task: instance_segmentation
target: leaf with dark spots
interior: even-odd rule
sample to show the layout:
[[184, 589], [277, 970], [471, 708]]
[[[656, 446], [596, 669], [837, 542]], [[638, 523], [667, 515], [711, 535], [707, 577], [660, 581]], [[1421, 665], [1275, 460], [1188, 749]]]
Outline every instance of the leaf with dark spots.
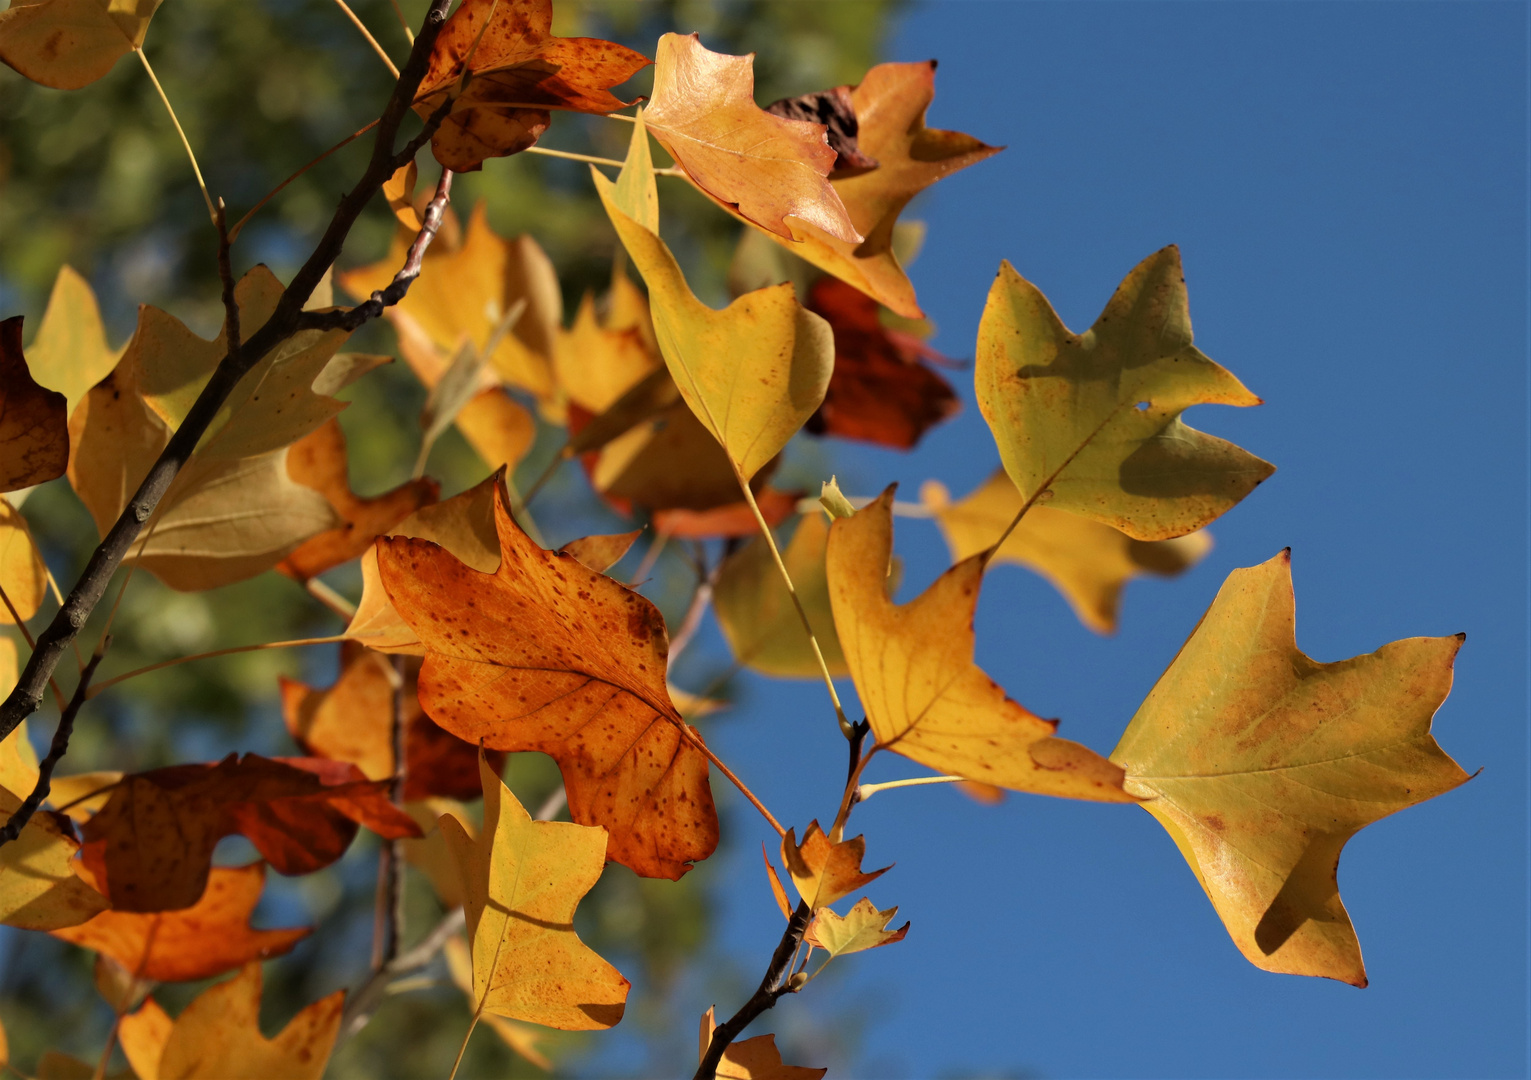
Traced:
[[665, 685], [668, 641], [662, 617], [649, 601], [567, 555], [544, 550], [529, 539], [512, 518], [504, 493], [496, 488], [494, 509], [501, 559], [494, 573], [478, 572], [432, 542], [400, 537], [386, 537], [378, 542], [378, 567], [391, 603], [425, 646], [425, 661], [420, 676], [420, 702], [437, 723], [463, 740], [497, 750], [546, 752], [560, 764], [574, 821], [604, 827], [611, 833], [608, 857], [645, 876], [678, 878], [715, 848], [719, 834], [700, 737], [681, 720]]

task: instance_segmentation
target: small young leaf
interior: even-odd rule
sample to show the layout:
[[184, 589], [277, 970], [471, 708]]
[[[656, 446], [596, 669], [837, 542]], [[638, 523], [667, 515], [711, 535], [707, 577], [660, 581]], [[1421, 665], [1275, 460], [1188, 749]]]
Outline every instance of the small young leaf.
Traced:
[[828, 907], [820, 909], [805, 933], [804, 940], [809, 944], [825, 950], [833, 957], [863, 951], [899, 941], [906, 936], [910, 922], [893, 932], [886, 928], [896, 915], [898, 907], [883, 911], [876, 908], [868, 898], [862, 897], [845, 917], [841, 917]]
[[865, 839], [859, 836], [850, 840], [834, 842], [827, 838], [816, 820], [809, 825], [801, 844], [796, 841], [794, 829], [789, 829], [781, 844], [782, 858], [800, 896], [815, 912], [876, 879], [888, 870], [891, 866], [868, 873], [860, 871], [865, 849]]

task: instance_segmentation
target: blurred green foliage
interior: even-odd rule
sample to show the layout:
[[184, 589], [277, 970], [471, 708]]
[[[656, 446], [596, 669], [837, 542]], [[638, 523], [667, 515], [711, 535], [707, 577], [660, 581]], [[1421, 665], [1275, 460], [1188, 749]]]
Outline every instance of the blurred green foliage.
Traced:
[[[162, 306], [208, 337], [221, 321], [213, 233], [176, 134], [140, 66], [125, 58], [97, 85], [67, 93], [39, 87], [0, 66], [0, 316], [22, 313], [35, 328], [57, 269], [70, 263], [97, 289], [114, 344], [127, 340], [139, 303]], [[212, 193], [225, 199], [235, 218], [292, 173], [377, 115], [392, 85], [387, 71], [330, 0], [168, 0], [155, 19], [144, 47], [197, 153]], [[636, 1075], [680, 1069], [694, 1049], [695, 1016], [676, 1012], [669, 991], [684, 983], [707, 987], [711, 1000], [739, 998], [752, 975], [709, 953], [711, 865], [703, 864], [677, 884], [641, 880], [613, 866], [579, 912], [581, 934], [634, 980], [634, 994], [617, 1055], [588, 1038], [554, 1034], [548, 1046], [564, 1072], [598, 1067]], [[242, 653], [171, 668], [124, 683], [94, 701], [82, 716], [64, 773], [212, 760], [233, 749], [293, 754], [275, 700], [279, 673], [326, 685], [335, 675], [334, 646]], [[857, 80], [878, 57], [899, 0], [840, 0], [836, 3], [559, 0], [555, 33], [607, 37], [651, 55], [659, 33], [697, 31], [713, 50], [754, 53], [759, 102]], [[115, 617], [106, 677], [176, 657], [239, 645], [334, 634], [339, 623], [293, 582], [271, 575], [203, 594], [172, 593], [147, 574], [135, 574]], [[257, 923], [319, 927], [289, 958], [267, 965], [263, 1027], [274, 1032], [303, 1004], [364, 977], [371, 947], [377, 845], [365, 835], [335, 868], [297, 880], [271, 877]], [[521, 154], [459, 179], [453, 203], [463, 214], [482, 199], [497, 232], [531, 232], [559, 266], [567, 303], [608, 281], [615, 242], [581, 164]], [[0, 928], [0, 1015], [10, 1036], [12, 1060], [29, 1067], [49, 1048], [96, 1060], [112, 1019], [92, 988], [89, 955], [43, 935]], [[386, 1002], [376, 1021], [335, 1056], [330, 1076], [372, 1078], [444, 1075], [467, 1023], [463, 995], [438, 982]], [[235, 248], [236, 274], [261, 261], [286, 278], [300, 263], [369, 151], [365, 136], [299, 176], [254, 219]], [[423, 391], [400, 364], [353, 386], [345, 414], [355, 489], [367, 495], [404, 480], [415, 455]], [[666, 187], [666, 231], [700, 294], [718, 301], [739, 228], [686, 186]], [[63, 480], [34, 490], [23, 506], [50, 567], [66, 590], [97, 539], [91, 520]], [[615, 521], [568, 470], [539, 500], [538, 513], [555, 540], [609, 528]], [[607, 120], [558, 114], [543, 145], [620, 159], [630, 130]], [[485, 467], [453, 432], [432, 455], [429, 468], [449, 495], [481, 479]], [[461, 1076], [542, 1075], [482, 1031], [470, 1046]], [[380, 199], [351, 235], [341, 267], [372, 262], [386, 250], [394, 222]], [[518, 755], [506, 778], [533, 808], [558, 784], [557, 770], [541, 755]], [[407, 43], [389, 0], [358, 0], [353, 7], [390, 54], [402, 61]], [[683, 559], [666, 557], [649, 592], [670, 616], [683, 608], [694, 580]], [[408, 899], [410, 941], [433, 925], [442, 911], [424, 882], [413, 881]], [[351, 340], [352, 350], [393, 352], [392, 331], [375, 324]], [[557, 446], [558, 433], [545, 429], [521, 476], [534, 475]], [[164, 987], [156, 994], [174, 1013], [204, 986]], [[247, 861], [254, 853], [226, 840], [219, 862]], [[85, 649], [106, 626], [106, 603], [81, 638]], [[329, 578], [352, 597], [360, 584], [352, 569]], [[44, 740], [55, 716], [46, 710], [33, 722], [33, 740]], [[422, 17], [426, 0], [400, 0], [409, 19]], [[726, 840], [732, 792], [720, 791]], [[646, 71], [629, 85], [629, 96], [648, 90]], [[436, 175], [427, 153], [421, 157], [422, 184]]]

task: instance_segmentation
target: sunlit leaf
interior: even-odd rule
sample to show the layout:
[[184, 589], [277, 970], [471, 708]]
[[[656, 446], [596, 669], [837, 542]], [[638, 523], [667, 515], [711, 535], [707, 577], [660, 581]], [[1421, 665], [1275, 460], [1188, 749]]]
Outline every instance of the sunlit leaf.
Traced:
[[123, 55], [142, 46], [148, 25], [162, 0], [13, 0], [8, 10], [0, 13], [0, 60], [35, 82], [57, 89], [78, 89], [103, 77]]

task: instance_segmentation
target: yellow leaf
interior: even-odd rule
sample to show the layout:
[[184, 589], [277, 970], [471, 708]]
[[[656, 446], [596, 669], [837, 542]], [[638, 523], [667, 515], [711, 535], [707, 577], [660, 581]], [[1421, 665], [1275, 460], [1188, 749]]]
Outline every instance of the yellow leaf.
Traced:
[[462, 878], [468, 932], [472, 943], [473, 999], [477, 1010], [566, 1030], [606, 1029], [621, 1021], [630, 984], [618, 971], [580, 941], [571, 922], [577, 903], [598, 881], [606, 859], [606, 829], [568, 823], [535, 821], [481, 759], [485, 819], [481, 834], [474, 839], [454, 816], [443, 816], [440, 829]]
[[423, 228], [423, 222], [414, 204], [413, 198], [418, 176], [418, 166], [412, 159], [408, 164], [399, 168], [382, 186], [383, 194], [400, 225], [417, 233]]
[[123, 1050], [141, 1080], [321, 1080], [338, 1032], [345, 993], [339, 990], [299, 1011], [274, 1040], [261, 1035], [259, 1020], [262, 979], [260, 962], [251, 962], [232, 979], [206, 989], [173, 1022], [151, 997], [139, 1011], [122, 1018], [119, 1032]]
[[[723, 562], [714, 590], [714, 607], [721, 630], [739, 662], [766, 675], [795, 678], [820, 678], [820, 667], [772, 556], [763, 539], [757, 536]], [[849, 674], [835, 628], [825, 571], [825, 550], [829, 529], [824, 515], [814, 512], [802, 516], [782, 555], [831, 675], [838, 677]]]
[[66, 814], [77, 823], [82, 823], [104, 807], [116, 785], [124, 775], [121, 771], [94, 771], [85, 773], [65, 775], [56, 775], [51, 778], [48, 804]]
[[792, 238], [785, 217], [790, 215], [848, 244], [862, 241], [837, 193], [825, 178], [834, 166], [836, 153], [829, 147], [823, 125], [776, 116], [759, 108], [754, 99], [753, 54], [741, 57], [713, 52], [700, 45], [697, 35], [664, 34], [658, 41], [652, 101], [645, 112], [649, 128], [700, 190], [747, 220], [783, 238]]
[[57, 89], [78, 89], [103, 77], [121, 56], [142, 46], [149, 22], [163, 0], [14, 0], [8, 10], [0, 13], [0, 60], [33, 81]]
[[[617, 199], [621, 189], [592, 169], [594, 182], [620, 238], [648, 285], [655, 330], [663, 356], [686, 404], [725, 450], [742, 477], [747, 481], [780, 451], [822, 401], [833, 365], [833, 337], [827, 322], [798, 305], [790, 285], [785, 284], [745, 294], [720, 312], [707, 306], [694, 296], [670, 250], [655, 232], [638, 221]], [[641, 115], [623, 176], [643, 175], [646, 146]]]
[[763, 842], [762, 853], [767, 871], [769, 884], [775, 901], [784, 918], [790, 920], [792, 913], [792, 907], [779, 874], [771, 860]]
[[406, 860], [426, 877], [444, 907], [449, 910], [463, 905], [463, 893], [460, 877], [437, 824], [445, 815], [452, 815], [474, 836], [473, 830], [466, 825], [467, 815], [465, 807], [454, 799], [434, 797], [428, 799], [405, 803], [403, 808], [421, 828], [423, 837], [400, 840]]
[[[1066, 598], [1081, 621], [1097, 633], [1115, 632], [1122, 588], [1131, 579], [1148, 573], [1166, 577], [1178, 574], [1199, 562], [1212, 547], [1212, 538], [1205, 530], [1161, 541], [1138, 541], [1111, 527], [1081, 516], [1045, 506], [1033, 506], [992, 557], [991, 564], [1009, 562], [1030, 568], [1049, 580]], [[951, 503], [946, 487], [932, 480], [921, 487], [921, 502], [932, 510], [956, 562], [987, 550], [1003, 533], [1023, 506], [1023, 499], [1002, 468], [984, 484], [957, 503]]]
[[1336, 872], [1342, 847], [1362, 826], [1463, 784], [1469, 777], [1430, 736], [1431, 719], [1450, 691], [1453, 662], [1463, 637], [1401, 639], [1363, 657], [1318, 664], [1297, 649], [1289, 554], [1285, 552], [1260, 566], [1232, 572], [1203, 619], [1133, 718], [1111, 758], [1127, 770], [1127, 790], [1154, 799], [1143, 806], [1169, 831], [1246, 959], [1268, 971], [1329, 977], [1363, 987], [1367, 981], [1355, 932], [1338, 893]]
[[[582, 301], [569, 331], [560, 330], [556, 340], [554, 368], [560, 387], [572, 403], [592, 414], [601, 414], [627, 391], [663, 365], [657, 346], [637, 325], [618, 325], [613, 311], [604, 320], [597, 317], [593, 298], [588, 293]], [[643, 319], [648, 320], [646, 300], [643, 304]], [[629, 282], [628, 290], [635, 291]]]
[[1065, 327], [1040, 291], [1004, 262], [991, 289], [979, 329], [975, 370], [977, 400], [996, 440], [1005, 469], [1026, 498], [1050, 488], [1050, 507], [1089, 517], [1142, 540], [1164, 539], [1197, 530], [1227, 511], [1274, 471], [1274, 467], [1230, 443], [1190, 428], [1180, 418], [1186, 407], [1207, 403], [1249, 406], [1261, 403], [1237, 379], [1194, 347], [1178, 249], [1170, 246], [1145, 259], [1127, 276], [1091, 329], [1077, 336]]
[[109, 347], [95, 295], [88, 282], [72, 268], [66, 265], [60, 268], [36, 336], [26, 352], [34, 376], [41, 385], [64, 394], [70, 415], [89, 390], [113, 370], [124, 349]]
[[860, 871], [865, 849], [865, 839], [859, 836], [847, 841], [832, 842], [821, 829], [817, 821], [812, 821], [800, 845], [795, 839], [795, 829], [789, 829], [781, 843], [782, 858], [796, 889], [812, 911], [816, 911], [874, 880], [892, 867], [885, 867], [867, 874]]
[[886, 928], [897, 913], [897, 907], [880, 911], [865, 897], [856, 903], [848, 914], [842, 918], [828, 907], [821, 909], [805, 932], [804, 940], [811, 945], [825, 950], [833, 957], [863, 951], [899, 941], [906, 936], [910, 922], [893, 932]]
[[[485, 363], [508, 384], [527, 391], [540, 400], [548, 398], [553, 390], [551, 367], [556, 330], [562, 321], [562, 298], [555, 268], [535, 240], [526, 234], [507, 241], [490, 228], [483, 203], [474, 207], [462, 244], [454, 249], [444, 244], [433, 244], [424, 258], [421, 274], [397, 309], [412, 318], [445, 356], [453, 354], [465, 337], [482, 351], [504, 314], [519, 300], [526, 300], [527, 308]], [[401, 228], [387, 254], [378, 262], [340, 275], [339, 284], [359, 300], [387, 286], [402, 263], [415, 232]]]
[[46, 594], [46, 568], [31, 536], [26, 520], [8, 500], [0, 498], [0, 585], [10, 605], [0, 604], [0, 624], [15, 623], [11, 607], [22, 620], [31, 619], [38, 611]]
[[1114, 802], [1135, 801], [1122, 788], [1122, 770], [1077, 743], [1053, 737], [1056, 722], [1041, 719], [1015, 702], [975, 664], [973, 623], [983, 571], [980, 557], [967, 559], [945, 572], [919, 598], [898, 606], [887, 597], [885, 583], [892, 547], [892, 488], [854, 516], [833, 522], [826, 552], [829, 589], [840, 642], [878, 748], [890, 749], [934, 769], [1010, 789], [1054, 796]]
[[[551, 1072], [554, 1064], [538, 1049], [538, 1044], [548, 1038], [548, 1033], [531, 1024], [523, 1023], [492, 1013], [482, 1017], [514, 1052], [539, 1068]], [[472, 971], [472, 960], [468, 944], [462, 936], [453, 936], [446, 941], [443, 950], [452, 980], [461, 989], [471, 1002], [475, 1001]]]

